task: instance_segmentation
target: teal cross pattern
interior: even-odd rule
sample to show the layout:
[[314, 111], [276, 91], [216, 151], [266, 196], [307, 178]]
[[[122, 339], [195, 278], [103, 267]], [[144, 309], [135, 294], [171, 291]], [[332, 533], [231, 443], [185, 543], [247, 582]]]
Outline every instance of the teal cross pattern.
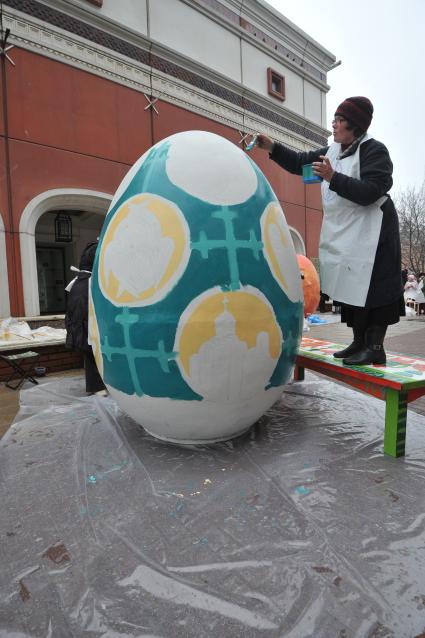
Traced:
[[131, 345], [130, 332], [131, 326], [139, 321], [139, 314], [131, 313], [128, 307], [123, 307], [122, 312], [115, 317], [115, 321], [122, 325], [125, 345], [122, 347], [110, 346], [107, 334], [102, 345], [101, 342], [101, 350], [109, 362], [112, 362], [112, 355], [117, 354], [126, 357], [131, 378], [135, 391], [138, 396], [142, 396], [144, 393], [141, 387], [135, 364], [136, 360], [142, 358], [156, 358], [163, 372], [170, 373], [169, 362], [177, 357], [177, 353], [173, 351], [167, 352], [164, 347], [164, 340], [158, 340], [157, 349], [153, 350], [135, 348]]
[[225, 248], [227, 252], [227, 257], [230, 274], [230, 290], [236, 290], [240, 288], [240, 280], [237, 253], [239, 249], [248, 249], [252, 251], [254, 257], [258, 262], [263, 246], [263, 242], [257, 239], [254, 229], [250, 229], [249, 238], [244, 240], [236, 239], [234, 231], [233, 220], [238, 217], [237, 213], [231, 211], [226, 205], [224, 207], [212, 213], [212, 217], [223, 220], [225, 231], [225, 237], [221, 239], [209, 239], [204, 231], [200, 231], [199, 236], [199, 240], [191, 242], [191, 248], [200, 252], [203, 259], [207, 259], [210, 250], [221, 248]]

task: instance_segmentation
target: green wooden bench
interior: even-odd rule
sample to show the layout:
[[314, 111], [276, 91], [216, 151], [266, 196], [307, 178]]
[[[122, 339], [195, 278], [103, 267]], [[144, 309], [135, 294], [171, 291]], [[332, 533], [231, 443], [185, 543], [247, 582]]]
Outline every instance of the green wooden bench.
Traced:
[[405, 449], [407, 408], [409, 403], [425, 395], [425, 360], [413, 357], [396, 354], [387, 354], [387, 366], [347, 366], [332, 356], [335, 351], [342, 349], [344, 345], [311, 338], [303, 337], [295, 363], [294, 376], [295, 381], [304, 381], [304, 370], [309, 369], [349, 385], [386, 402], [384, 441], [384, 453], [393, 457], [405, 456]]
[[[6, 387], [15, 390], [19, 389], [26, 379], [34, 384], [38, 384], [38, 381], [33, 378], [22, 366], [23, 360], [32, 359], [35, 357], [39, 357], [39, 353], [31, 351], [24, 352], [11, 355], [4, 355], [0, 354], [0, 360], [4, 361], [12, 370], [10, 375], [5, 382]], [[17, 383], [12, 384], [11, 381], [16, 375], [18, 379]]]

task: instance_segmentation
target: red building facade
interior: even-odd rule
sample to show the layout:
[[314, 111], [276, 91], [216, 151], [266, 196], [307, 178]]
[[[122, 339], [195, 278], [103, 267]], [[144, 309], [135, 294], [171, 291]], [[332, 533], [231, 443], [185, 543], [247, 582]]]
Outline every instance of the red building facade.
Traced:
[[[130, 167], [151, 145], [176, 132], [195, 129], [214, 132], [240, 145], [245, 135], [260, 130], [299, 149], [323, 146], [326, 142], [325, 116], [322, 112], [317, 123], [290, 109], [286, 111], [273, 86], [268, 96], [269, 66], [264, 69], [264, 95], [199, 64], [181, 53], [153, 40], [152, 34], [136, 34], [102, 14], [101, 2], [89, 3], [82, 0], [50, 2], [34, 0], [5, 0], [3, 4], [3, 30], [11, 29], [1, 58], [0, 133], [1, 188], [0, 193], [0, 316], [33, 316], [64, 312], [63, 289], [70, 277], [69, 265], [76, 264], [83, 245], [97, 235], [115, 190]], [[322, 214], [319, 187], [304, 185], [299, 177], [284, 172], [263, 153], [254, 149], [252, 156], [266, 175], [283, 207], [297, 251], [316, 258]], [[221, 19], [220, 28], [233, 30], [242, 42], [245, 37], [255, 53], [255, 37], [250, 31], [253, 21], [232, 25], [233, 16], [227, 3], [205, 1], [198, 3], [169, 0], [174, 11], [191, 9], [194, 20], [202, 7], [202, 20]], [[335, 59], [325, 51], [321, 63], [302, 73], [325, 94], [325, 73]], [[73, 227], [72, 241], [64, 243], [55, 241], [53, 225], [59, 211], [71, 219]], [[262, 43], [260, 54], [267, 64], [283, 69], [267, 50], [273, 43]], [[294, 60], [287, 72], [296, 77]], [[286, 82], [286, 94], [292, 89]]]

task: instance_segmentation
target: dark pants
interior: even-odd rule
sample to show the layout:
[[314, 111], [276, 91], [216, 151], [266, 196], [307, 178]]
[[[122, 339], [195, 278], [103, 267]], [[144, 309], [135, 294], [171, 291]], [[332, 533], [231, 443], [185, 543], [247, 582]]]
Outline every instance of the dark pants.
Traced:
[[105, 389], [105, 386], [101, 377], [98, 371], [93, 353], [91, 349], [84, 353], [84, 362], [86, 385], [86, 392], [90, 393], [94, 393]]
[[319, 312], [321, 313], [325, 313], [326, 311], [326, 301], [330, 300], [329, 299], [329, 296], [324, 293], [320, 292]]
[[373, 325], [382, 326], [386, 326], [395, 324], [399, 322], [400, 316], [405, 316], [405, 308], [403, 295], [398, 300], [390, 304], [374, 308], [368, 308], [352, 306], [347, 304], [342, 304], [341, 321], [351, 327], [355, 327], [361, 330]]

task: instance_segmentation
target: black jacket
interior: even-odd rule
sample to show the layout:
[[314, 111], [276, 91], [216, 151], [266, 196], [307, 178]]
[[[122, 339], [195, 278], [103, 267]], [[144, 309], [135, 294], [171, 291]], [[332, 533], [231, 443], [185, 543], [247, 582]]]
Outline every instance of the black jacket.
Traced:
[[[383, 306], [399, 300], [402, 294], [401, 273], [401, 253], [398, 218], [392, 199], [388, 196], [381, 208], [383, 212], [381, 229], [365, 307], [370, 308]], [[360, 205], [370, 205], [386, 193], [393, 185], [392, 174], [393, 166], [387, 149], [383, 143], [370, 138], [360, 146], [360, 179], [349, 177], [341, 173], [335, 172], [328, 187], [340, 196]], [[320, 160], [320, 155], [325, 155], [329, 147], [307, 152], [297, 152], [275, 143], [270, 157], [289, 172], [302, 175], [302, 166]]]
[[67, 304], [67, 308], [65, 316], [65, 327], [67, 331], [66, 340], [66, 348], [84, 352], [92, 349], [88, 344], [88, 290], [90, 273], [79, 273], [77, 279], [68, 294]]

